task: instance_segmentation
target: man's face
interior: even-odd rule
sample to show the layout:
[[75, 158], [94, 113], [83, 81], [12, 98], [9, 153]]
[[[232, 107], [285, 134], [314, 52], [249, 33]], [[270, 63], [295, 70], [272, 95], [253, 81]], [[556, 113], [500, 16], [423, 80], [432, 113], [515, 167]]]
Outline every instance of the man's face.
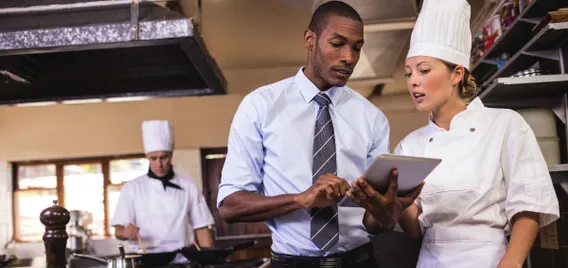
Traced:
[[316, 85], [321, 89], [324, 90], [330, 87], [337, 87], [344, 86], [347, 82], [353, 71], [359, 59], [362, 47], [364, 43], [363, 36], [363, 27], [362, 23], [352, 19], [332, 14], [328, 17], [327, 25], [317, 38], [314, 32], [309, 31], [306, 33], [305, 40], [310, 49], [312, 65], [314, 69], [314, 74], [317, 81]]
[[163, 177], [164, 176], [170, 171], [171, 167], [171, 156], [172, 156], [171, 152], [163, 151], [158, 151], [156, 152], [151, 152], [146, 154], [147, 158], [148, 159], [150, 164], [150, 168], [155, 175], [159, 177]]

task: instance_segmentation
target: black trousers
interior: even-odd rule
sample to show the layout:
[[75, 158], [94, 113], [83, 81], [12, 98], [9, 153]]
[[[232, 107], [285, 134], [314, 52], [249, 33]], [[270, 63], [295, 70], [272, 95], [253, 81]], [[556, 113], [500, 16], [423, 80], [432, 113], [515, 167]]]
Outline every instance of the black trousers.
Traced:
[[308, 257], [284, 255], [276, 253], [272, 253], [271, 266], [273, 268], [331, 268], [379, 268], [379, 267], [374, 257], [372, 244], [368, 243], [351, 251], [327, 257]]

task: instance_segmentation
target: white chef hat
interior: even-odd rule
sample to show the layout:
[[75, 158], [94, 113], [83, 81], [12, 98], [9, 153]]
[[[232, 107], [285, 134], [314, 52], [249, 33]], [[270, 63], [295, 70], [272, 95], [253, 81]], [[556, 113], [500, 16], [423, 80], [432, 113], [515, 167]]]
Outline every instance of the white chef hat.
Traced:
[[143, 121], [142, 126], [143, 142], [145, 153], [153, 152], [158, 151], [167, 151], [172, 152], [174, 144], [172, 129], [170, 122], [166, 120], [152, 120], [150, 121]]
[[424, 0], [421, 10], [411, 36], [410, 47], [407, 58], [418, 56], [428, 56], [436, 58], [456, 64], [460, 64], [469, 69], [472, 40], [470, 26], [471, 9], [469, 3], [465, 0]]

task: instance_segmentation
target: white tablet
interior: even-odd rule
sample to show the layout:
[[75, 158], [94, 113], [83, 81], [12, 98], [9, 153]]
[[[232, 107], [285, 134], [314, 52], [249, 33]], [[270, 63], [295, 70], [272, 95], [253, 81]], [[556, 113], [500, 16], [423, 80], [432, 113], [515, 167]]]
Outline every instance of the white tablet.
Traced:
[[[393, 168], [398, 169], [398, 195], [404, 195], [411, 192], [438, 166], [442, 159], [417, 157], [387, 154], [382, 154], [375, 158], [373, 162], [363, 174], [371, 186], [380, 193], [384, 194], [388, 191], [388, 187], [390, 182], [390, 173]], [[357, 206], [354, 202], [347, 197], [338, 204], [341, 206]]]

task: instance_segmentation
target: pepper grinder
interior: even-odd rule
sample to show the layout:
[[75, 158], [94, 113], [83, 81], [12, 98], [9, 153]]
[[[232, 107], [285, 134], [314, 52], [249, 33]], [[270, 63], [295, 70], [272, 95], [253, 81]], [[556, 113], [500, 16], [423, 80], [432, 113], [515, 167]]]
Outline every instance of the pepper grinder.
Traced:
[[62, 207], [57, 205], [57, 200], [54, 200], [52, 206], [43, 210], [40, 214], [40, 220], [45, 227], [45, 231], [43, 238], [45, 249], [47, 268], [65, 268], [67, 264], [66, 255], [66, 245], [68, 237], [66, 230], [66, 226], [70, 219], [70, 215], [69, 211]]

